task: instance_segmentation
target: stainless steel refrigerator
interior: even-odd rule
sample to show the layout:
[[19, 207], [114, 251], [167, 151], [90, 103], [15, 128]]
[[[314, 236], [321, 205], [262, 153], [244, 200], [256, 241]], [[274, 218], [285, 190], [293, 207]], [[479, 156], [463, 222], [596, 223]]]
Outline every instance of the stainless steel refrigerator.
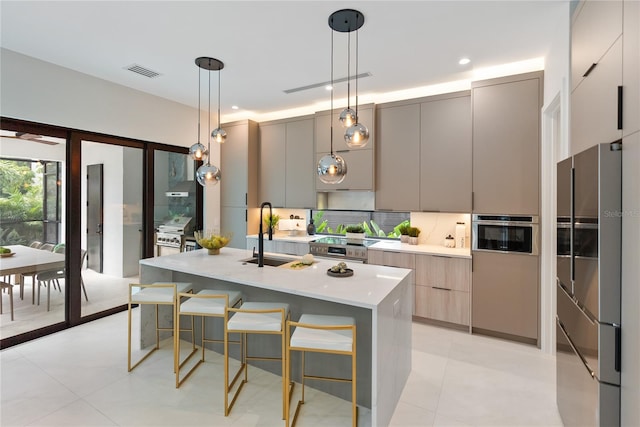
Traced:
[[557, 164], [557, 306], [556, 329], [557, 404], [565, 426], [620, 426], [620, 379], [621, 258], [621, 143], [599, 144]]

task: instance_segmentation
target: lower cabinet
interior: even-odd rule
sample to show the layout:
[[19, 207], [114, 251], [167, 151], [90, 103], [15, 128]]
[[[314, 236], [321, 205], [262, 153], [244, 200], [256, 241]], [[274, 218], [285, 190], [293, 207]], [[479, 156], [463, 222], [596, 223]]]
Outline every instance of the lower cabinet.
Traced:
[[470, 324], [471, 259], [431, 255], [425, 255], [417, 254], [416, 258], [415, 285], [415, 306], [414, 315], [421, 317], [466, 326]]
[[470, 326], [471, 286], [471, 259], [445, 256], [374, 250], [369, 249], [368, 254], [368, 263], [372, 264], [414, 269], [414, 306], [413, 315], [427, 319], [435, 320], [465, 326]]

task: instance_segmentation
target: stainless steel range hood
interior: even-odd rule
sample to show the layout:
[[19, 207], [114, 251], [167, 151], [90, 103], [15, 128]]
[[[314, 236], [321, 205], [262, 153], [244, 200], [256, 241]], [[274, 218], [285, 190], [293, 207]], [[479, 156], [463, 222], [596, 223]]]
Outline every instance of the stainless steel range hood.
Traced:
[[195, 181], [182, 181], [169, 191], [165, 192], [167, 197], [188, 197], [191, 195], [195, 194], [196, 186]]

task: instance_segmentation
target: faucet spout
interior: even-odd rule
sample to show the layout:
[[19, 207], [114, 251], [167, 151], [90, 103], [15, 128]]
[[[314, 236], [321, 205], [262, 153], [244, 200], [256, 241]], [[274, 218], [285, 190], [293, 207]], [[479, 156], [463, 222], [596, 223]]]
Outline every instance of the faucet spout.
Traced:
[[[270, 202], [262, 202], [260, 209], [260, 219], [258, 239], [258, 267], [264, 267], [264, 239], [263, 232], [263, 208], [268, 205], [269, 211], [269, 220], [272, 216], [272, 206]], [[272, 229], [273, 228], [269, 227], [268, 232], [268, 239], [272, 241]]]

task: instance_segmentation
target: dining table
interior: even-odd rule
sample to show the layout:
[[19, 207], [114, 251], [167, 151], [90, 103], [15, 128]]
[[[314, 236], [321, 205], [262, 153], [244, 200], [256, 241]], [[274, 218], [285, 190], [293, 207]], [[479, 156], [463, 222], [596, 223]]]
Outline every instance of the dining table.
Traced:
[[23, 296], [23, 290], [22, 275], [33, 275], [43, 271], [61, 269], [65, 267], [65, 254], [57, 253], [46, 250], [42, 250], [21, 245], [8, 245], [3, 247], [11, 249], [11, 254], [0, 254], [0, 277], [15, 275], [15, 284], [20, 286], [20, 295]]

